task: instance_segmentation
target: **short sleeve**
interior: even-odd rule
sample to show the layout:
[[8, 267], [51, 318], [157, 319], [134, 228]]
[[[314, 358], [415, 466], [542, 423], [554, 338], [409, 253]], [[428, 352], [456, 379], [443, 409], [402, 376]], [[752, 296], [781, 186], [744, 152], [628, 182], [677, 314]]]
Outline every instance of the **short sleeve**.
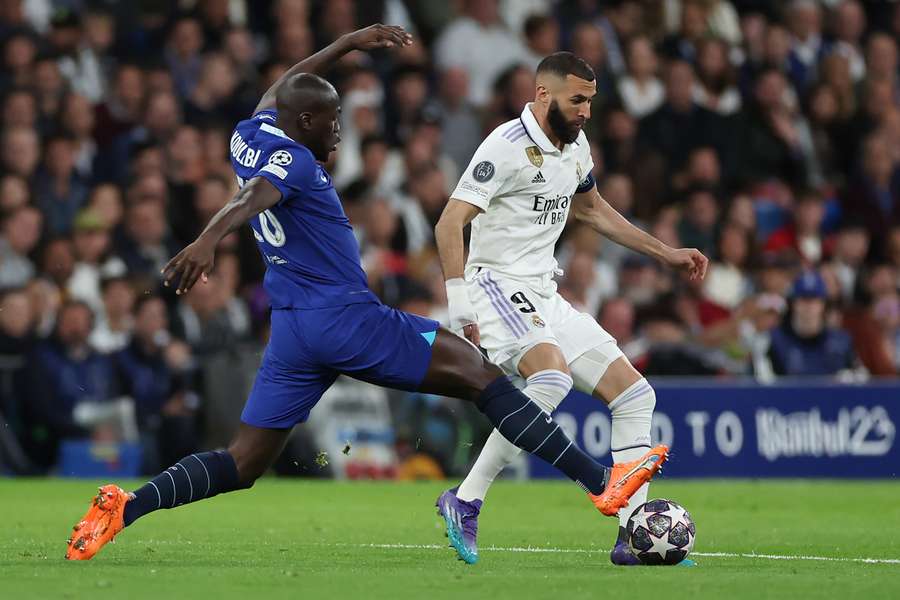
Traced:
[[582, 172], [586, 174], [579, 183], [576, 189], [576, 193], [582, 193], [587, 192], [594, 188], [596, 183], [592, 173], [594, 166], [590, 145], [583, 131], [579, 135], [578, 143], [581, 150], [580, 160], [579, 162], [583, 165]]
[[514, 170], [509, 167], [510, 143], [491, 135], [483, 141], [476, 151], [467, 168], [463, 173], [451, 197], [471, 204], [483, 210], [487, 210], [491, 199], [505, 190], [513, 179], [515, 175]]
[[286, 145], [273, 150], [263, 166], [257, 170], [256, 176], [263, 177], [281, 192], [283, 200], [300, 191], [311, 189], [329, 182], [327, 178], [322, 182], [317, 181], [317, 173], [320, 169], [309, 152], [303, 147]]

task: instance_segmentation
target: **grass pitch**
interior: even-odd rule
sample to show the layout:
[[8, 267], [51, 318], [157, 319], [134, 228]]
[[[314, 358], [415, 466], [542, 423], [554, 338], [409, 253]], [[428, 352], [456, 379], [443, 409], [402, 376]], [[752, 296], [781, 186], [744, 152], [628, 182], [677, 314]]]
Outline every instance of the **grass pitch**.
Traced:
[[690, 598], [900, 598], [900, 482], [823, 482], [662, 481], [653, 485], [650, 496], [673, 498], [690, 510], [698, 526], [694, 568], [672, 567], [615, 568], [608, 563], [608, 551], [616, 532], [616, 520], [602, 517], [573, 485], [566, 483], [498, 483], [492, 489], [480, 523], [480, 562], [470, 567], [454, 559], [433, 506], [443, 484], [337, 483], [264, 479], [251, 489], [174, 510], [159, 511], [137, 522], [90, 562], [64, 562], [65, 537], [86, 508], [97, 483], [55, 480], [0, 480], [0, 509], [4, 523], [0, 537], [0, 598], [82, 598], [114, 595], [119, 598], [231, 598], [438, 599], [625, 598], [639, 600]]

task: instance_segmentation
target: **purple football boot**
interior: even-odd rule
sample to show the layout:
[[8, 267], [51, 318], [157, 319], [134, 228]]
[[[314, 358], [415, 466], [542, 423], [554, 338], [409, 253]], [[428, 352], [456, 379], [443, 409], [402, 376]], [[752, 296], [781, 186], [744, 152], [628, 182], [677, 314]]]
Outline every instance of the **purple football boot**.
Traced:
[[477, 520], [483, 502], [477, 499], [469, 501], [460, 500], [456, 495], [457, 488], [453, 488], [441, 494], [436, 503], [438, 514], [444, 518], [450, 544], [457, 552], [458, 558], [469, 564], [477, 563], [478, 557], [476, 540], [477, 534]]
[[632, 552], [627, 541], [628, 537], [626, 529], [620, 526], [618, 532], [617, 540], [610, 554], [610, 559], [613, 564], [619, 566], [634, 566], [643, 564]]
[[627, 543], [621, 541], [617, 541], [610, 555], [610, 559], [613, 564], [619, 566], [635, 566], [641, 564], [640, 560], [632, 553]]

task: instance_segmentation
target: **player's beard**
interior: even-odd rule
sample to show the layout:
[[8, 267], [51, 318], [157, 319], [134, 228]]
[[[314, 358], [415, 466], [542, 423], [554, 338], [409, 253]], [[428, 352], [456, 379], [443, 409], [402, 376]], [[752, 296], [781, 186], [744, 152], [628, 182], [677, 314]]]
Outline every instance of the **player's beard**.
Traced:
[[552, 100], [548, 110], [548, 123], [555, 136], [562, 142], [566, 144], [572, 143], [577, 139], [581, 129], [577, 122], [568, 122], [560, 109], [557, 100]]

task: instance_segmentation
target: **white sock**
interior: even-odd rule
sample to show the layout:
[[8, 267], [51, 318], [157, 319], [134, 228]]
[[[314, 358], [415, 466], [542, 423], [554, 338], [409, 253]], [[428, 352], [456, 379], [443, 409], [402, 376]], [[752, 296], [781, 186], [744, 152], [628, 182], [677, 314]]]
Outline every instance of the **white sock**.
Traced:
[[[652, 415], [655, 404], [655, 391], [643, 377], [625, 390], [609, 404], [612, 420], [611, 444], [613, 461], [616, 463], [627, 462], [638, 459], [648, 451], [651, 443], [650, 435]], [[640, 488], [631, 498], [628, 505], [619, 511], [620, 526], [625, 527], [632, 512], [640, 505], [646, 502], [649, 488], [649, 482]]]
[[[469, 501], [476, 499], [484, 500], [489, 487], [500, 472], [523, 451], [507, 440], [495, 428], [490, 435], [472, 468], [458, 488], [457, 497], [462, 500]], [[549, 369], [535, 373], [528, 378], [523, 393], [548, 414], [557, 408], [572, 387], [572, 378], [567, 374], [557, 370]]]

